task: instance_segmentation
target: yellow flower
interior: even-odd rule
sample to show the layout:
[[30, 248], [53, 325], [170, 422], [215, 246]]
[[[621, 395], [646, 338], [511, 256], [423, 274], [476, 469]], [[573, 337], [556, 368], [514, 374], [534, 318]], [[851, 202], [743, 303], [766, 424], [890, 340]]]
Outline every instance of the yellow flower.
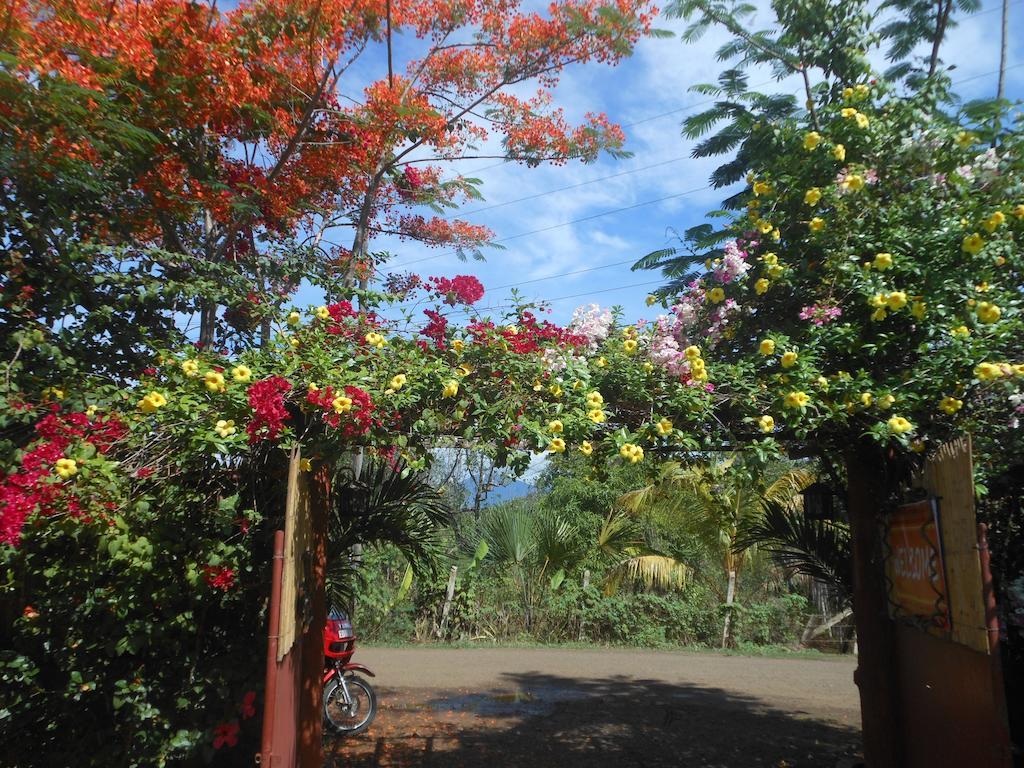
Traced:
[[846, 150], [844, 144], [836, 144], [832, 151], [832, 153], [835, 159], [840, 162], [844, 162], [846, 157]]
[[647, 295], [645, 302], [647, 306], [652, 306], [657, 303], [658, 300], [656, 296], [652, 295]]
[[1016, 218], [1020, 219], [1024, 219], [1024, 203], [1016, 205], [1013, 210], [1013, 214]]
[[226, 438], [236, 432], [235, 422], [232, 420], [225, 420], [221, 419], [216, 422], [214, 430], [221, 438]]
[[465, 347], [465, 342], [459, 339], [455, 339], [450, 343], [453, 349], [456, 353], [461, 354]]
[[691, 372], [705, 371], [706, 366], [705, 361], [701, 358], [695, 358], [688, 361], [689, 368]]
[[976, 311], [979, 321], [986, 324], [995, 322], [1001, 317], [1001, 309], [996, 305], [990, 302], [982, 301], [977, 304]]
[[660, 436], [665, 436], [669, 434], [673, 431], [673, 422], [667, 418], [663, 418], [655, 424], [656, 430]]
[[966, 338], [970, 336], [971, 332], [969, 328], [965, 325], [961, 325], [951, 329], [950, 332], [954, 337], [962, 338]]
[[894, 434], [904, 434], [914, 430], [914, 425], [905, 418], [900, 416], [892, 416], [887, 422], [887, 424]]
[[653, 364], [649, 361], [645, 361], [642, 366], [643, 370], [647, 373], [651, 373], [654, 369]]
[[765, 264], [769, 266], [773, 266], [778, 264], [778, 256], [774, 252], [770, 252], [763, 255], [761, 259]]
[[78, 472], [77, 464], [76, 460], [67, 458], [59, 458], [55, 464], [56, 472], [61, 478], [66, 480], [74, 475]]
[[586, 399], [587, 405], [591, 408], [599, 408], [604, 402], [603, 396], [597, 391], [592, 391], [587, 394]]
[[962, 242], [962, 250], [972, 255], [976, 255], [983, 249], [985, 242], [979, 233], [975, 232], [967, 236], [965, 236]]
[[858, 112], [855, 116], [855, 121], [858, 127], [862, 129], [866, 129], [869, 124], [869, 118], [865, 114]]
[[803, 143], [804, 149], [810, 151], [815, 149], [821, 141], [821, 135], [815, 131], [811, 131], [805, 135]]
[[563, 393], [561, 386], [556, 383], [549, 386], [549, 391], [552, 396], [556, 398], [560, 398]]
[[94, 417], [98, 410], [98, 407], [93, 404], [89, 404], [86, 410], [87, 417]]
[[829, 383], [827, 378], [823, 376], [818, 376], [815, 382], [818, 387], [824, 391], [828, 391], [829, 387]]
[[771, 339], [765, 339], [760, 342], [758, 350], [761, 355], [768, 356], [774, 354], [776, 347], [776, 342]]
[[204, 376], [204, 382], [208, 391], [213, 392], [222, 392], [226, 391], [225, 377], [220, 372], [214, 371], [208, 371]]
[[306, 458], [300, 458], [300, 470], [304, 472], [308, 472], [312, 470], [312, 463], [310, 459]]
[[1002, 212], [997, 210], [984, 220], [982, 225], [986, 230], [987, 232], [992, 233], [1000, 226], [1005, 223], [1006, 217]]
[[770, 287], [770, 283], [766, 278], [761, 278], [756, 281], [754, 285], [755, 291], [758, 295], [762, 295], [766, 293]]
[[842, 186], [844, 190], [852, 192], [860, 191], [864, 187], [865, 183], [862, 176], [855, 174], [850, 174], [843, 179]]
[[911, 313], [917, 320], [923, 320], [926, 314], [927, 306], [925, 302], [919, 301], [914, 301], [911, 307]]
[[456, 374], [461, 377], [465, 377], [469, 375], [474, 371], [471, 365], [465, 364], [460, 364], [456, 369]]
[[771, 186], [769, 183], [762, 181], [756, 181], [753, 185], [753, 193], [757, 196], [770, 194], [772, 190]]
[[287, 316], [286, 320], [287, 324], [293, 326], [298, 324], [301, 320], [301, 316], [299, 312], [295, 311], [291, 311]]
[[964, 131], [960, 131], [956, 137], [956, 143], [962, 148], [970, 147], [976, 140], [976, 136], [972, 133]]
[[767, 234], [774, 229], [774, 225], [763, 219], [759, 219], [755, 224], [756, 228], [763, 234]]
[[860, 400], [863, 406], [868, 407], [872, 405], [873, 400], [873, 396], [871, 392], [863, 392], [860, 396]]
[[809, 225], [809, 229], [813, 232], [820, 232], [825, 228], [826, 224], [824, 220], [820, 217], [815, 217], [810, 220]]
[[605, 412], [599, 408], [593, 408], [587, 412], [587, 416], [593, 423], [597, 424], [604, 423], [606, 419]]
[[808, 395], [801, 391], [791, 391], [785, 395], [784, 402], [785, 407], [794, 409], [806, 406], [810, 399]]
[[579, 449], [581, 453], [586, 456], [590, 456], [593, 451], [593, 447], [590, 441], [584, 441], [580, 444]]
[[601, 356], [594, 361], [594, 365], [599, 368], [607, 367], [607, 360], [605, 357]]
[[879, 307], [871, 314], [870, 319], [876, 322], [882, 321], [886, 319], [888, 313], [884, 307]]
[[292, 348], [297, 348], [301, 346], [301, 342], [298, 337], [294, 336], [290, 336], [288, 340], [289, 343]]
[[889, 293], [886, 299], [886, 304], [891, 311], [896, 311], [905, 307], [908, 301], [907, 294], [902, 291], [896, 291]]
[[884, 410], [888, 410], [895, 402], [895, 398], [892, 394], [887, 394], [877, 399], [876, 404], [880, 409]]
[[877, 253], [871, 264], [877, 270], [884, 271], [892, 267], [893, 263], [893, 259], [891, 254], [886, 252]]
[[543, 390], [544, 386], [540, 379], [536, 379], [532, 386], [533, 391], [538, 392]]
[[786, 351], [781, 357], [780, 363], [783, 368], [790, 368], [796, 365], [798, 358], [798, 353], [794, 351]]
[[842, 90], [842, 96], [844, 100], [851, 100], [854, 94], [854, 91], [852, 87], [847, 87]]
[[182, 362], [181, 368], [184, 374], [190, 377], [194, 377], [198, 376], [199, 370], [199, 365], [197, 361], [193, 359], [188, 359]]
[[624, 351], [628, 354], [632, 354], [636, 351], [637, 347], [637, 341], [633, 339], [626, 339], [623, 343], [623, 347]]
[[566, 449], [566, 444], [564, 440], [560, 438], [553, 438], [548, 445], [548, 451], [555, 453], [563, 453]]
[[393, 391], [399, 391], [407, 382], [407, 377], [405, 374], [401, 373], [392, 377], [389, 383], [388, 388]]
[[763, 433], [768, 433], [774, 431], [775, 423], [773, 417], [769, 415], [763, 415], [756, 421]]
[[146, 394], [137, 404], [138, 408], [145, 413], [153, 413], [160, 408], [167, 404], [167, 400], [163, 394], [154, 391]]
[[353, 404], [353, 400], [346, 396], [342, 395], [334, 398], [332, 405], [336, 413], [340, 414], [350, 412]]
[[858, 98], [864, 98], [869, 95], [870, 90], [868, 85], [862, 83], [855, 86], [855, 92]]
[[841, 116], [845, 118], [850, 119], [854, 118], [858, 112], [857, 110], [851, 107], [841, 109]]
[[459, 382], [453, 379], [448, 381], [444, 386], [442, 392], [442, 397], [447, 398], [451, 398], [457, 396], [459, 389]]
[[981, 381], [992, 381], [1002, 377], [1003, 373], [1001, 367], [997, 364], [989, 362], [982, 362], [975, 367], [974, 372], [975, 376]]
[[725, 298], [725, 294], [724, 290], [720, 287], [716, 286], [709, 291], [707, 295], [709, 300], [714, 303], [718, 303], [722, 302]]
[[771, 237], [774, 242], [779, 242], [781, 238], [781, 234], [780, 229], [776, 228], [771, 231]]
[[237, 365], [232, 370], [232, 376], [235, 382], [246, 383], [250, 381], [252, 374], [251, 369], [245, 365]]
[[369, 332], [364, 337], [367, 344], [374, 348], [381, 349], [387, 344], [386, 340], [380, 333], [374, 332]]
[[315, 316], [319, 319], [323, 321], [330, 319], [330, 312], [326, 306], [319, 306], [315, 311]]
[[963, 401], [951, 396], [946, 396], [941, 401], [939, 405], [940, 410], [948, 415], [953, 415], [963, 407]]
[[696, 360], [701, 357], [701, 351], [696, 345], [691, 345], [686, 347], [684, 351], [684, 355], [688, 361], [692, 361]]
[[804, 197], [804, 204], [812, 206], [817, 205], [823, 195], [819, 187], [814, 187], [806, 190]]
[[563, 422], [560, 420], [553, 420], [548, 423], [547, 430], [553, 434], [558, 434], [562, 433], [564, 429]]
[[637, 463], [643, 460], [644, 454], [643, 450], [641, 447], [631, 443], [625, 443], [620, 447], [619, 452], [622, 457], [633, 463]]

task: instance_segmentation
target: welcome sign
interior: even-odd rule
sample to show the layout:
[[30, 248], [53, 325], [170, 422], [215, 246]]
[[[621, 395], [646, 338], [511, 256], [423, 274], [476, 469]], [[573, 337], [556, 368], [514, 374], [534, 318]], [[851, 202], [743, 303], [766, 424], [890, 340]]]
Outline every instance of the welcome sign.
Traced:
[[930, 498], [922, 501], [899, 506], [891, 516], [887, 538], [888, 552], [886, 567], [889, 583], [889, 602], [893, 616], [921, 620], [928, 626], [944, 631], [950, 630], [950, 614], [939, 520], [939, 507], [937, 499]]

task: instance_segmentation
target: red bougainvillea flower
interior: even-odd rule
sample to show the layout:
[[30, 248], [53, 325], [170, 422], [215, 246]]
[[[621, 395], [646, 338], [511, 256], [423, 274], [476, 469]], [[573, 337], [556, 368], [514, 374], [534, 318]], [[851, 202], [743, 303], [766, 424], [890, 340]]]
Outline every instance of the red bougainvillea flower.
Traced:
[[276, 440], [284, 428], [284, 423], [289, 417], [284, 404], [284, 396], [292, 387], [291, 383], [279, 376], [272, 376], [254, 383], [248, 388], [248, 400], [254, 416], [246, 427], [251, 442], [257, 442], [263, 439]]
[[238, 722], [233, 720], [227, 723], [221, 723], [214, 728], [214, 735], [213, 744], [214, 748], [218, 750], [226, 746], [233, 747], [237, 745], [240, 726]]
[[31, 605], [26, 605], [23, 610], [23, 616], [29, 620], [33, 620], [39, 616], [39, 612]]
[[442, 351], [445, 347], [445, 335], [448, 322], [446, 318], [438, 312], [431, 310], [425, 310], [424, 313], [431, 321], [421, 329], [420, 333], [434, 341], [436, 348]]
[[205, 565], [202, 570], [204, 579], [209, 586], [215, 589], [219, 589], [226, 592], [234, 586], [235, 580], [235, 572], [233, 569], [223, 566]]
[[470, 305], [481, 299], [484, 295], [484, 287], [476, 277], [468, 275], [459, 275], [453, 278], [435, 277], [428, 278], [430, 283], [439, 296], [444, 298], [445, 303], [454, 306], [458, 304]]

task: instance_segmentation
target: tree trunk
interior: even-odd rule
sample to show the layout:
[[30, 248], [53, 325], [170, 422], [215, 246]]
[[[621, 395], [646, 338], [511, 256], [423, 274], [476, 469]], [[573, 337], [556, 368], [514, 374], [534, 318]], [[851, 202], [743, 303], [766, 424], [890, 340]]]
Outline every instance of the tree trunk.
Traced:
[[[589, 588], [591, 573], [589, 569], [585, 569], [583, 575], [582, 586], [584, 593]], [[584, 638], [584, 622], [581, 617], [579, 624], [578, 631], [578, 642], [582, 642]]]
[[437, 635], [438, 639], [443, 639], [446, 633], [450, 610], [452, 605], [456, 583], [458, 567], [454, 564], [451, 568], [447, 587], [445, 600], [443, 604]]
[[722, 649], [726, 648], [730, 637], [730, 630], [732, 614], [732, 608], [734, 601], [736, 585], [736, 572], [733, 568], [728, 571], [728, 583], [726, 599], [726, 611], [723, 630], [722, 643]]
[[865, 760], [869, 768], [901, 768], [903, 764], [903, 736], [899, 695], [899, 675], [895, 626], [889, 615], [881, 542], [881, 515], [887, 502], [884, 459], [878, 446], [861, 444], [847, 453], [848, 494], [847, 501], [851, 533], [854, 580], [853, 606], [857, 638], [858, 664], [854, 677], [860, 696]]

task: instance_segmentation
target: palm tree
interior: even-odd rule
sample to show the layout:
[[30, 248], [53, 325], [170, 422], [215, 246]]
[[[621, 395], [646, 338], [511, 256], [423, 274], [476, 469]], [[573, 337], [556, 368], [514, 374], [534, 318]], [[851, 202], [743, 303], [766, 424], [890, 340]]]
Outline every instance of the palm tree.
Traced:
[[612, 564], [605, 574], [604, 591], [607, 596], [617, 593], [624, 583], [647, 590], [667, 591], [684, 587], [690, 575], [690, 569], [684, 563], [656, 548], [634, 520], [619, 510], [615, 510], [607, 517], [598, 533], [597, 550]]
[[486, 561], [493, 567], [505, 569], [510, 573], [519, 591], [526, 629], [532, 626], [534, 608], [547, 590], [558, 588], [564, 580], [566, 571], [581, 561], [586, 553], [586, 548], [581, 542], [574, 527], [557, 515], [541, 511], [533, 498], [515, 500], [499, 505], [486, 512], [480, 523], [480, 537], [487, 545]]
[[727, 579], [725, 600], [726, 610], [721, 647], [726, 647], [730, 638], [731, 615], [739, 574], [751, 550], [750, 546], [742, 546], [741, 532], [754, 521], [762, 517], [770, 504], [795, 509], [800, 503], [799, 492], [814, 480], [814, 474], [805, 468], [789, 468], [773, 479], [766, 477], [759, 466], [745, 462], [738, 453], [722, 461], [687, 465], [674, 461], [664, 463], [653, 483], [624, 495], [620, 500], [621, 506], [633, 512], [655, 511], [693, 537], [710, 553], [719, 559]]
[[327, 552], [327, 593], [330, 603], [336, 605], [350, 605], [354, 596], [354, 587], [361, 579], [357, 562], [351, 551], [355, 545], [393, 543], [417, 575], [433, 575], [443, 548], [442, 533], [450, 518], [450, 511], [443, 498], [423, 477], [387, 462], [377, 462], [364, 467], [357, 478], [347, 463], [340, 465], [332, 482], [331, 506], [329, 510]]

